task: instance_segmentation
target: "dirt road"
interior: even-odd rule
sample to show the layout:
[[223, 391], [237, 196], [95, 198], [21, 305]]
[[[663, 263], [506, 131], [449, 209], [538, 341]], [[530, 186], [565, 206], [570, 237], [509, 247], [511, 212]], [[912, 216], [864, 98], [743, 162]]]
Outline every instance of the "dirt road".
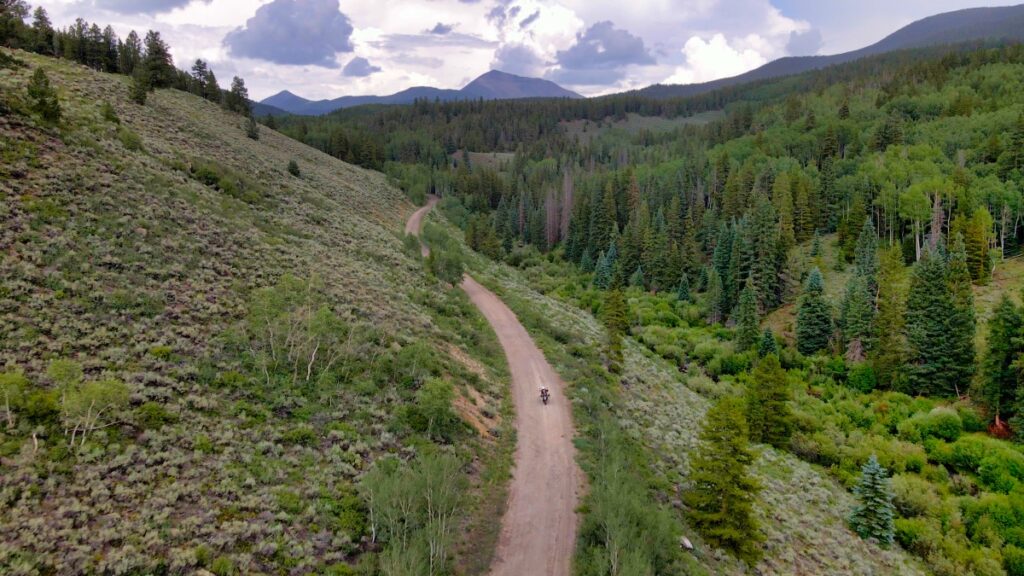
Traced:
[[[571, 408], [565, 393], [565, 385], [513, 313], [497, 296], [467, 275], [461, 286], [493, 328], [506, 355], [512, 378], [512, 395], [516, 413], [517, 445], [514, 460], [514, 470], [499, 540], [490, 572], [490, 576], [569, 576], [578, 523], [575, 511], [580, 495], [583, 476], [575, 461]], [[434, 204], [429, 204], [413, 215], [407, 226], [407, 233], [418, 233], [423, 217]], [[551, 391], [549, 404], [545, 405], [540, 401], [539, 388], [543, 385]]]
[[[405, 232], [408, 235], [414, 235], [418, 236], [422, 228], [423, 218], [429, 213], [439, 200], [438, 196], [429, 195], [427, 204], [414, 212], [407, 222]], [[424, 259], [429, 255], [429, 248], [421, 242], [421, 252]]]
[[[567, 576], [570, 572], [570, 562], [575, 545], [577, 522], [575, 511], [579, 496], [581, 473], [574, 460], [573, 431], [570, 406], [564, 391], [564, 384], [512, 312], [498, 297], [466, 275], [461, 287], [493, 327], [506, 354], [512, 377], [512, 392], [516, 415], [517, 442], [514, 471], [498, 544], [490, 574], [494, 576]], [[543, 384], [551, 393], [550, 403], [545, 406], [539, 398], [539, 388]]]

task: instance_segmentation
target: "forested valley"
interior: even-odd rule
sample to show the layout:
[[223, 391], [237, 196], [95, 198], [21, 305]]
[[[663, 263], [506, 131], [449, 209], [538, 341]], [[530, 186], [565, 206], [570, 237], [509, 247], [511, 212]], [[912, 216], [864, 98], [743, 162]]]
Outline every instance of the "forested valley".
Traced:
[[939, 574], [1020, 574], [1024, 569], [1024, 457], [1019, 443], [1024, 436], [1024, 310], [1021, 306], [1024, 198], [1024, 50], [1018, 45], [963, 45], [886, 54], [789, 78], [759, 82], [686, 99], [650, 100], [627, 94], [583, 101], [435, 103], [339, 111], [321, 118], [290, 117], [269, 119], [281, 131], [338, 157], [386, 172], [415, 200], [439, 194], [443, 211], [475, 252], [525, 270], [540, 290], [567, 299], [603, 319], [609, 334], [601, 358], [614, 373], [622, 363], [622, 338], [631, 338], [677, 366], [687, 384], [716, 403], [705, 428], [705, 448], [692, 464], [682, 517], [713, 543], [748, 559], [758, 559], [758, 523], [738, 512], [724, 525], [721, 510], [749, 507], [758, 483], [745, 480], [747, 442], [771, 445], [827, 469], [864, 502], [849, 519], [856, 533], [886, 545], [899, 543]]
[[[61, 30], [21, 0], [0, 0], [0, 524], [0, 574], [309, 574], [406, 576], [491, 573], [501, 560], [502, 516], [512, 504], [517, 448], [515, 373], [503, 340], [517, 327], [563, 404], [543, 405], [528, 381], [531, 410], [564, 410], [563, 458], [582, 479], [567, 481], [570, 554], [557, 560], [576, 576], [679, 574], [910, 574], [1024, 576], [1024, 45], [992, 41], [891, 52], [801, 74], [732, 86], [689, 97], [657, 99], [635, 92], [585, 99], [479, 100], [354, 107], [318, 117], [258, 113], [241, 77], [224, 89], [203, 59], [180, 71], [158, 31], [125, 36], [81, 19]], [[467, 288], [470, 281], [503, 307], [505, 329], [497, 328]]]

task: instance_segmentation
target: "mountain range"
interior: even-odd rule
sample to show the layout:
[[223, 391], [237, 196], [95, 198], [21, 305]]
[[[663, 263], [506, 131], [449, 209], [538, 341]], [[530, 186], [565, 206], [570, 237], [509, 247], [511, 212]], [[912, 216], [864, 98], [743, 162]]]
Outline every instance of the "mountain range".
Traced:
[[[1024, 41], [1024, 5], [1003, 7], [973, 8], [938, 14], [907, 25], [874, 44], [854, 51], [831, 55], [784, 57], [739, 75], [698, 84], [674, 85], [657, 84], [632, 92], [637, 95], [654, 98], [670, 98], [691, 96], [738, 84], [801, 73], [892, 51], [987, 40]], [[519, 76], [492, 69], [459, 90], [424, 87], [413, 87], [387, 96], [345, 96], [335, 99], [314, 101], [303, 98], [285, 90], [253, 105], [256, 115], [274, 114], [323, 115], [339, 109], [369, 104], [408, 104], [418, 99], [440, 100], [445, 101], [483, 99], [487, 100], [537, 98], [582, 98], [582, 96], [547, 80]]]
[[314, 101], [303, 98], [286, 90], [262, 100], [254, 111], [259, 115], [274, 113], [274, 109], [297, 115], [321, 115], [340, 109], [369, 104], [407, 104], [419, 99], [450, 101], [455, 100], [549, 98], [583, 98], [579, 94], [565, 89], [551, 81], [514, 75], [496, 70], [492, 70], [480, 76], [459, 90], [424, 87], [412, 87], [394, 94], [383, 96], [366, 95], [362, 96], [345, 96], [334, 99]]
[[676, 85], [655, 85], [636, 91], [638, 95], [656, 98], [685, 97], [712, 91], [721, 88], [755, 81], [801, 73], [892, 51], [988, 40], [1024, 41], [1024, 5], [1003, 7], [975, 8], [944, 13], [918, 20], [898, 30], [875, 44], [853, 51], [834, 55], [786, 57], [775, 60], [755, 69], [739, 75], [698, 84]]

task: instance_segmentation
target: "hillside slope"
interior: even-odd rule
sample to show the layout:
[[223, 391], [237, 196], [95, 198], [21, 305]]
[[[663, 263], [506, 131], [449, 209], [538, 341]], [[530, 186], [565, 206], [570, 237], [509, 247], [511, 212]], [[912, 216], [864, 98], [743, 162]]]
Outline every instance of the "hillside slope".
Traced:
[[[16, 53], [28, 66], [0, 69], [0, 290], [0, 355], [8, 373], [23, 371], [32, 398], [57, 406], [58, 372], [48, 370], [54, 360], [74, 360], [83, 367], [85, 383], [112, 378], [126, 383], [130, 401], [113, 420], [72, 447], [56, 423], [60, 415], [24, 408], [0, 436], [0, 573], [191, 573], [202, 566], [220, 573], [341, 573], [375, 546], [356, 480], [378, 456], [389, 453], [405, 457], [449, 442], [429, 428], [422, 432], [413, 416], [420, 384], [438, 376], [454, 384], [455, 403], [465, 419], [486, 423], [479, 437], [461, 424], [451, 429], [464, 462], [487, 450], [496, 459], [507, 452], [486, 430], [500, 431], [505, 367], [493, 334], [461, 294], [425, 275], [415, 252], [402, 248], [401, 225], [413, 206], [382, 175], [355, 168], [264, 128], [258, 141], [246, 137], [242, 118], [185, 93], [159, 89], [143, 107], [128, 101], [128, 78], [103, 74], [63, 61]], [[291, 370], [271, 374], [258, 351], [261, 319], [281, 305], [316, 313], [318, 347]], [[58, 128], [44, 127], [26, 111], [25, 85], [36, 67], [45, 69], [59, 94], [64, 116]], [[491, 461], [477, 458], [473, 470], [485, 472]], [[301, 168], [300, 177], [286, 170], [291, 159]], [[473, 545], [477, 556], [491, 546], [485, 541]], [[474, 499], [465, 499], [463, 513], [473, 512]]]

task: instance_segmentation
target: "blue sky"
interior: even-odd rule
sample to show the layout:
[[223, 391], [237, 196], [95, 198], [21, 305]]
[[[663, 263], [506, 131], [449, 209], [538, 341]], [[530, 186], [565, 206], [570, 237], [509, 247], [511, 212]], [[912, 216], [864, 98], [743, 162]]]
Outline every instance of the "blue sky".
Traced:
[[155, 28], [171, 43], [176, 62], [184, 68], [198, 57], [209, 61], [219, 77], [244, 76], [254, 97], [263, 98], [285, 88], [311, 99], [357, 94], [389, 94], [417, 84], [456, 89], [490, 69], [550, 79], [585, 95], [597, 95], [661, 83], [700, 82], [738, 74], [782, 56], [837, 53], [863, 47], [924, 16], [966, 7], [1013, 4], [1018, 2], [927, 0], [665, 0], [573, 0], [48, 0], [41, 2], [57, 25], [67, 25], [77, 17], [112, 25], [121, 34]]

